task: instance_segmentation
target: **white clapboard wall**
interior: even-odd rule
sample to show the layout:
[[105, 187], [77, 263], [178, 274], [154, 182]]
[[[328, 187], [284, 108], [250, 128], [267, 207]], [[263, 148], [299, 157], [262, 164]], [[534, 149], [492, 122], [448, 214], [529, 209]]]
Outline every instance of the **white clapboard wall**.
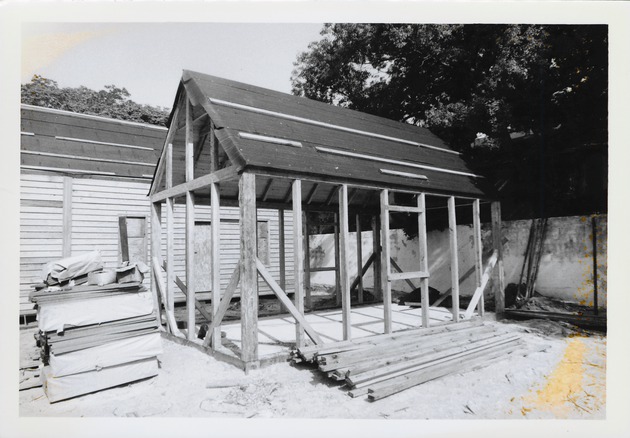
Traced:
[[[135, 180], [106, 180], [23, 173], [21, 177], [20, 294], [20, 311], [22, 315], [34, 313], [33, 304], [27, 299], [33, 284], [40, 282], [40, 272], [46, 263], [66, 256], [99, 250], [106, 268], [115, 268], [121, 261], [119, 230], [119, 217], [146, 219], [145, 263], [149, 264], [150, 244], [150, 213], [148, 196], [149, 183]], [[239, 259], [239, 239], [238, 208], [223, 207], [221, 211], [222, 220], [221, 243], [221, 285], [225, 287]], [[268, 245], [268, 266], [276, 280], [280, 281], [278, 210], [259, 209], [258, 214], [259, 228], [263, 233], [268, 229], [268, 239], [258, 240], [263, 245]], [[175, 273], [186, 284], [185, 263], [185, 206], [175, 205], [174, 245]], [[291, 212], [285, 212], [285, 236], [286, 284], [289, 293], [293, 287], [293, 252]], [[196, 221], [203, 225], [210, 224], [210, 207], [200, 204], [196, 209]], [[66, 243], [66, 250], [70, 254], [64, 254], [64, 178], [66, 186], [71, 186], [70, 192], [66, 187], [65, 202], [65, 212], [71, 219], [66, 218], [66, 226], [69, 230], [70, 244]], [[162, 258], [166, 256], [165, 213], [162, 214]], [[268, 295], [271, 291], [261, 279], [259, 293]], [[202, 287], [201, 299], [208, 298], [209, 288]], [[176, 286], [176, 300], [183, 300], [184, 296]], [[148, 287], [150, 279], [148, 274], [144, 279]]]

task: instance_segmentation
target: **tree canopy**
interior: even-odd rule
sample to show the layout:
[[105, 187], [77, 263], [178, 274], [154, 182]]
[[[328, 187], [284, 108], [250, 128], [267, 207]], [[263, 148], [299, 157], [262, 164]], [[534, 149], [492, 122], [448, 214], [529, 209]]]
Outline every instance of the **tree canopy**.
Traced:
[[130, 99], [130, 94], [125, 88], [121, 88], [114, 85], [106, 85], [103, 90], [96, 91], [83, 86], [75, 88], [68, 87], [60, 88], [56, 81], [35, 74], [30, 82], [21, 86], [21, 103], [70, 111], [78, 113], [89, 114], [143, 123], [165, 126], [170, 112], [165, 108], [139, 104]]

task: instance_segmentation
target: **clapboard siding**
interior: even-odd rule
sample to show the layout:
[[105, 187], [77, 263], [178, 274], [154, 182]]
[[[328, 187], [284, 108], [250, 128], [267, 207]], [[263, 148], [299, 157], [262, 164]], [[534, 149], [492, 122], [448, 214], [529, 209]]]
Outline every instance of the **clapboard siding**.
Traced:
[[[32, 284], [40, 281], [40, 273], [46, 261], [62, 257], [63, 245], [62, 233], [63, 225], [63, 209], [61, 203], [56, 207], [47, 206], [47, 201], [54, 200], [63, 201], [63, 177], [57, 176], [23, 174], [21, 177], [20, 194], [22, 201], [20, 208], [20, 313], [34, 313], [33, 305], [28, 298]], [[24, 200], [33, 201], [26, 204]], [[39, 201], [41, 207], [36, 206]]]

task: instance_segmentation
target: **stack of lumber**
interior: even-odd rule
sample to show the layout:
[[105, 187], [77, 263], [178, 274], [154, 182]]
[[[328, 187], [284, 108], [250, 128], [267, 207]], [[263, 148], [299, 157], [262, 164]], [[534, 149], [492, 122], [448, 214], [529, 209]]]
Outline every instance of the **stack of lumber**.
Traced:
[[36, 337], [42, 360], [41, 381], [45, 392], [50, 402], [54, 402], [116, 386], [157, 375], [158, 371], [157, 355], [162, 353], [161, 338], [151, 292], [147, 291], [140, 282], [119, 284], [76, 286], [68, 289], [48, 288], [32, 293], [31, 298], [37, 305], [38, 333]]
[[518, 349], [521, 343], [518, 335], [507, 332], [492, 324], [485, 324], [478, 320], [474, 320], [424, 329], [416, 329], [358, 339], [296, 349], [292, 353], [294, 362], [313, 362], [332, 379], [345, 382], [352, 397], [367, 395], [369, 401], [375, 401], [420, 384], [451, 374], [464, 372], [486, 366]]

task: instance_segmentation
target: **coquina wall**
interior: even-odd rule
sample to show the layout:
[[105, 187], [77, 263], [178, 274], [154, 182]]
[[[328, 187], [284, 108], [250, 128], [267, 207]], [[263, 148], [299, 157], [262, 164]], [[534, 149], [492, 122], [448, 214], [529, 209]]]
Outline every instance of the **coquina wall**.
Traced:
[[[550, 218], [548, 222], [536, 287], [536, 291], [546, 296], [591, 306], [593, 302], [593, 271], [592, 216]], [[532, 220], [503, 222], [502, 233], [506, 284], [518, 283], [522, 267]], [[428, 232], [429, 270], [431, 274], [430, 285], [443, 293], [451, 288], [450, 272], [449, 235], [447, 230]], [[471, 295], [475, 290], [474, 251], [471, 225], [461, 225], [457, 227], [460, 286], [460, 294], [464, 296]], [[597, 244], [598, 305], [605, 308], [607, 301], [606, 281], [607, 263], [607, 215], [595, 215]], [[409, 240], [401, 230], [391, 230], [391, 256], [404, 271], [419, 270], [417, 239]], [[332, 235], [313, 235], [311, 239], [311, 266], [332, 266], [334, 262], [334, 240]], [[350, 274], [353, 279], [357, 274], [356, 252], [356, 236], [351, 232], [350, 245]], [[330, 272], [312, 273], [312, 284], [334, 285], [334, 273]], [[363, 263], [367, 262], [372, 250], [372, 232], [363, 232], [362, 237]], [[491, 251], [491, 238], [488, 224], [481, 227], [484, 244], [484, 260]], [[392, 285], [392, 289], [408, 292], [413, 289], [405, 282], [400, 280]], [[373, 272], [371, 268], [363, 279], [367, 288], [373, 288]], [[414, 281], [417, 287], [420, 282]]]

